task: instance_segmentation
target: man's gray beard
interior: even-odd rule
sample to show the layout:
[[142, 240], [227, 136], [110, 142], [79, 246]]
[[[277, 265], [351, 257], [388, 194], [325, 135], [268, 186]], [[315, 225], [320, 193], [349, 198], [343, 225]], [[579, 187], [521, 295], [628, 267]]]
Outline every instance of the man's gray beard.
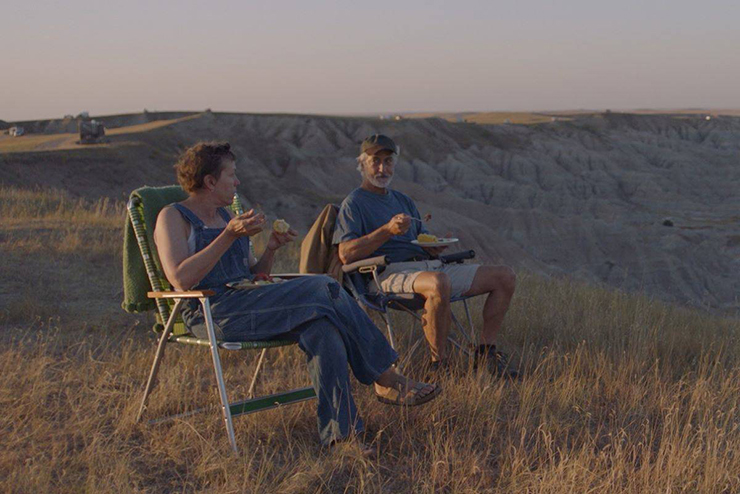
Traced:
[[391, 176], [384, 179], [379, 180], [374, 177], [370, 176], [367, 176], [368, 181], [374, 186], [380, 188], [387, 188], [390, 184], [392, 180], [393, 177]]

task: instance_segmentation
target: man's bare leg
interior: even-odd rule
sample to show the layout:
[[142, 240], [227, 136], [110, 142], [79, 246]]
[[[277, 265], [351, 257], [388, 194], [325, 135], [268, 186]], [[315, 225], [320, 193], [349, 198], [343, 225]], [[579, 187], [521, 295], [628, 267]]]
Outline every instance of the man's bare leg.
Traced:
[[483, 327], [480, 338], [480, 345], [493, 345], [497, 335], [500, 331], [506, 313], [508, 309], [515, 290], [516, 276], [513, 270], [506, 266], [481, 266], [477, 271], [470, 289], [463, 295], [471, 296], [489, 293], [483, 308]]
[[422, 324], [426, 338], [430, 346], [431, 355], [434, 362], [444, 360], [447, 356], [447, 337], [449, 333], [451, 324], [450, 295], [451, 286], [449, 278], [445, 273], [431, 272], [421, 272], [415, 280], [413, 287], [414, 292], [420, 294], [426, 299], [424, 307], [424, 314], [422, 318]]

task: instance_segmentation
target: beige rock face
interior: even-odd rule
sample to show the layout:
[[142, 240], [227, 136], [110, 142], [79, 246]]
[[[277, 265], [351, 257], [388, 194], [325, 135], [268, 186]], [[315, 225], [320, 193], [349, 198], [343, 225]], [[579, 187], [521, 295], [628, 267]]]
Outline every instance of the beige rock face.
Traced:
[[731, 311], [737, 309], [740, 290], [740, 118], [677, 116], [609, 114], [530, 126], [452, 123], [438, 119], [392, 121], [360, 118], [206, 113], [197, 118], [139, 134], [112, 136], [108, 148], [55, 156], [53, 152], [0, 155], [0, 169], [7, 184], [55, 186], [79, 195], [120, 197], [142, 184], [157, 185], [175, 182], [171, 167], [178, 150], [199, 140], [228, 139], [237, 154], [241, 195], [304, 233], [325, 203], [339, 201], [361, 181], [354, 160], [363, 138], [377, 131], [392, 136], [403, 150], [392, 186], [416, 199], [420, 214], [433, 213], [428, 226], [435, 235], [450, 233], [462, 240], [458, 248], [473, 248], [484, 262], [502, 263], [554, 275], [565, 274], [629, 290], [643, 290], [665, 299]]

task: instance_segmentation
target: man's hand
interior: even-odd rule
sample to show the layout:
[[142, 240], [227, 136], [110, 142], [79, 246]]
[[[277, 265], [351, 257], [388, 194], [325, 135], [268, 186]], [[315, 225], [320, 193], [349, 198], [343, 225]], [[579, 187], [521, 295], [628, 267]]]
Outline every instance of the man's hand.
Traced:
[[436, 258], [445, 251], [448, 247], [449, 246], [441, 246], [439, 247], [422, 247], [432, 258]]
[[274, 251], [280, 248], [288, 243], [293, 241], [297, 238], [298, 234], [295, 230], [291, 229], [284, 233], [279, 233], [273, 230], [268, 241], [267, 249]]
[[411, 217], [405, 214], [398, 214], [392, 218], [385, 226], [388, 232], [392, 235], [402, 235], [406, 233], [409, 229], [411, 224]]
[[265, 221], [265, 217], [263, 213], [255, 213], [253, 209], [247, 211], [247, 212], [233, 218], [229, 222], [225, 230], [230, 235], [235, 238], [246, 236], [252, 236], [262, 231]]
[[[444, 252], [448, 247], [446, 244], [445, 246], [433, 247], [422, 247], [432, 258], [436, 258]], [[445, 236], [447, 238], [451, 238], [453, 234], [448, 232]]]

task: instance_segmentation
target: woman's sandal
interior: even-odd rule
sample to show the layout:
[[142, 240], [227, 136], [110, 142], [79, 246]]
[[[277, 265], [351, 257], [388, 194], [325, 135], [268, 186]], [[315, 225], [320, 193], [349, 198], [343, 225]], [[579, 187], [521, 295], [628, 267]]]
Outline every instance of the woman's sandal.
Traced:
[[[381, 403], [400, 406], [417, 406], [429, 402], [438, 396], [442, 390], [440, 386], [436, 384], [416, 383], [416, 385], [410, 388], [406, 388], [403, 383], [399, 382], [392, 387], [386, 387], [384, 392], [380, 393], [376, 390], [376, 397]], [[422, 390], [428, 386], [433, 386], [432, 391], [425, 395], [419, 396]], [[403, 395], [401, 391], [403, 389], [406, 391]]]

